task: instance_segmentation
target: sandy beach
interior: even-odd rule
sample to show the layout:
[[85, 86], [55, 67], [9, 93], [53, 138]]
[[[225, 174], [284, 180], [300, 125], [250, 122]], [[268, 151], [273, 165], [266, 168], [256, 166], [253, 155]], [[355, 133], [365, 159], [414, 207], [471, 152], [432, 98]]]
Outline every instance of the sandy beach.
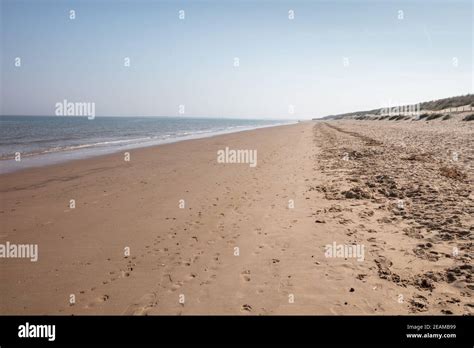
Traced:
[[[38, 260], [4, 258], [0, 260], [0, 314], [135, 314], [139, 315], [176, 314], [473, 314], [472, 241], [474, 202], [472, 165], [474, 157], [474, 123], [454, 121], [346, 121], [308, 122], [236, 133], [146, 148], [130, 150], [130, 162], [120, 153], [1, 175], [0, 243], [38, 244]], [[218, 163], [216, 153], [225, 148], [257, 150], [258, 158], [255, 168], [245, 163]], [[363, 255], [329, 254], [326, 245], [362, 247]]]

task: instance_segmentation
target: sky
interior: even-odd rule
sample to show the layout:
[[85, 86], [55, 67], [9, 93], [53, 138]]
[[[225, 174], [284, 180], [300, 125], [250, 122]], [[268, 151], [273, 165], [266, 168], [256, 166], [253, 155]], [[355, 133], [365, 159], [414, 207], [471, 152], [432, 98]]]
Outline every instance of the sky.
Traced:
[[105, 0], [1, 0], [0, 111], [2, 115], [54, 115], [56, 103], [66, 100], [72, 102], [94, 102], [97, 116], [174, 116], [286, 119], [305, 119], [340, 113], [413, 103], [473, 93], [473, 6], [470, 0], [359, 1], [281, 0], [201, 0], [183, 1], [139, 0], [135, 1]]

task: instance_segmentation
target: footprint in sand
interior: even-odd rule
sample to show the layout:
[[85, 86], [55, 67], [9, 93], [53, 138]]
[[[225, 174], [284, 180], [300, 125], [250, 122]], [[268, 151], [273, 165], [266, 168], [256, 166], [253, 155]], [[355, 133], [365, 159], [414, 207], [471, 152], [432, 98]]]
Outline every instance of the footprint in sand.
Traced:
[[186, 276], [186, 280], [188, 280], [188, 281], [196, 278], [196, 274], [192, 273], [191, 273]]
[[184, 283], [182, 281], [178, 281], [171, 286], [171, 291], [173, 291], [173, 292], [179, 289]]
[[146, 315], [149, 311], [152, 308], [157, 306], [158, 302], [155, 293], [148, 293], [150, 294], [145, 294], [139, 301], [128, 306], [124, 313], [122, 314], [127, 315]]
[[252, 307], [248, 304], [245, 304], [241, 306], [241, 311], [244, 312], [250, 312], [252, 311]]
[[249, 282], [251, 279], [250, 274], [250, 270], [245, 270], [241, 273], [241, 277], [244, 281]]
[[110, 296], [106, 294], [105, 294], [101, 296], [97, 298], [96, 298], [91, 302], [84, 307], [86, 308], [90, 308], [95, 307], [95, 306], [105, 302], [109, 300]]

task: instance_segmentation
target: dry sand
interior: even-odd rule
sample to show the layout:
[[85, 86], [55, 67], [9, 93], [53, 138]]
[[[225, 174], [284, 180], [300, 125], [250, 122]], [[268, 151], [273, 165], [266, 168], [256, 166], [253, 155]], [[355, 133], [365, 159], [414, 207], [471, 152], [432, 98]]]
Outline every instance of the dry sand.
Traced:
[[[38, 243], [39, 259], [36, 263], [23, 259], [0, 259], [0, 314], [381, 314], [440, 313], [473, 314], [472, 251], [473, 211], [472, 174], [474, 125], [466, 122], [431, 122], [340, 121], [336, 122], [310, 122], [231, 134], [130, 151], [132, 161], [126, 162], [122, 153], [1, 175], [0, 243]], [[234, 149], [257, 149], [258, 164], [254, 169], [245, 164], [218, 164], [216, 152], [227, 147]], [[325, 244], [364, 246], [364, 259], [325, 256]], [[77, 201], [74, 210], [69, 207], [70, 199]], [[130, 247], [131, 256], [124, 256], [125, 247]], [[185, 200], [185, 210], [178, 207], [181, 199]], [[72, 293], [75, 297], [75, 304], [70, 303]]]

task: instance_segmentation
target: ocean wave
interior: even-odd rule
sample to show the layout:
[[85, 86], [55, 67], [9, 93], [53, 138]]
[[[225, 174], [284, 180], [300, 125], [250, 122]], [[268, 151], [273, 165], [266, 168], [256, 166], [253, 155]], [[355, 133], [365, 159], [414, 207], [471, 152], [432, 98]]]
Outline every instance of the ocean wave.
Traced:
[[[154, 139], [151, 137], [144, 137], [146, 138], [125, 139], [106, 141], [97, 142], [84, 144], [71, 145], [57, 146], [50, 148], [38, 151], [34, 151], [23, 153], [22, 154], [23, 157], [28, 157], [59, 152], [71, 151], [89, 148], [107, 146], [136, 143], [137, 144]], [[8, 154], [0, 157], [2, 159], [11, 159], [15, 158], [15, 154]]]

